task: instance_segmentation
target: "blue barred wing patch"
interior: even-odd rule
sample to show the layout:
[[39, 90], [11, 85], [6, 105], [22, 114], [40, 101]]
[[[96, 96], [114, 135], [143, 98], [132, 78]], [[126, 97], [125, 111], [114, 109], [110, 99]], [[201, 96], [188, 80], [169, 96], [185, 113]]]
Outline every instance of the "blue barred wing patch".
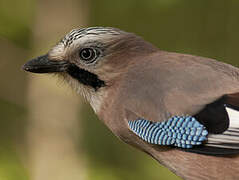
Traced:
[[166, 145], [172, 145], [183, 148], [191, 148], [195, 145], [200, 145], [204, 141], [207, 139], [208, 132], [203, 125], [198, 122], [194, 117], [188, 116], [175, 116], [164, 122], [153, 122], [143, 119], [138, 119], [134, 121], [128, 121], [128, 124], [131, 130], [137, 135], [141, 138], [149, 143], [153, 144]]

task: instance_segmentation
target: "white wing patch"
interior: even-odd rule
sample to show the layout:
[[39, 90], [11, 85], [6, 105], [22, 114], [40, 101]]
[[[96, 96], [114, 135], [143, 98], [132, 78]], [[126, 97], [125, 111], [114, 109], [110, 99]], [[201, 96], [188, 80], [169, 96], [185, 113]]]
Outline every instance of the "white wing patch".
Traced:
[[228, 107], [226, 107], [226, 110], [228, 114], [229, 118], [229, 127], [224, 133], [220, 134], [209, 134], [207, 143], [205, 145], [207, 146], [223, 148], [235, 149], [239, 149], [239, 111], [233, 109]]

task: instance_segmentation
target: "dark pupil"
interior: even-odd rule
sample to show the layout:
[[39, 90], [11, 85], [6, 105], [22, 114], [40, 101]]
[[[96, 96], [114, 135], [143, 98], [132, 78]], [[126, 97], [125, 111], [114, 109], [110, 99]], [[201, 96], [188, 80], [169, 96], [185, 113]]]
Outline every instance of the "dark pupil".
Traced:
[[94, 58], [94, 51], [92, 49], [88, 48], [84, 49], [83, 49], [80, 54], [81, 58], [84, 60], [90, 60]]

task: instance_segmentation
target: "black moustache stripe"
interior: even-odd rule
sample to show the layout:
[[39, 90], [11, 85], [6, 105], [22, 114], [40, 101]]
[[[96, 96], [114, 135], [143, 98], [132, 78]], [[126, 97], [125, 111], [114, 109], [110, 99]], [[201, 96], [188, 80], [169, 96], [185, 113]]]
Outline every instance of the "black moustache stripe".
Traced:
[[80, 68], [73, 64], [71, 64], [67, 69], [67, 73], [72, 77], [75, 79], [76, 79], [81, 83], [87, 86], [89, 86], [95, 89], [96, 92], [99, 88], [100, 88], [105, 86], [105, 82], [99, 79], [97, 75], [85, 70]]

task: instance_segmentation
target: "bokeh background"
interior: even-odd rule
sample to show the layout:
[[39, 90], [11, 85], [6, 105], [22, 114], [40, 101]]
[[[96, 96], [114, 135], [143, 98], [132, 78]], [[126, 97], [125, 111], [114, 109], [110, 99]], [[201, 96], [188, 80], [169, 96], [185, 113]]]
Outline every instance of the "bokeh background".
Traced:
[[66, 0], [0, 0], [0, 180], [93, 180], [126, 180], [165, 179], [179, 180], [179, 178], [145, 154], [119, 141], [97, 118], [87, 103], [73, 92], [67, 85], [56, 77], [49, 75], [35, 75], [21, 71], [22, 64], [33, 57], [43, 54], [68, 32], [73, 28], [91, 26], [110, 26], [137, 33], [163, 50], [192, 54], [214, 58], [231, 64], [238, 65], [239, 19], [239, 0], [202, 0], [198, 1], [182, 0]]

